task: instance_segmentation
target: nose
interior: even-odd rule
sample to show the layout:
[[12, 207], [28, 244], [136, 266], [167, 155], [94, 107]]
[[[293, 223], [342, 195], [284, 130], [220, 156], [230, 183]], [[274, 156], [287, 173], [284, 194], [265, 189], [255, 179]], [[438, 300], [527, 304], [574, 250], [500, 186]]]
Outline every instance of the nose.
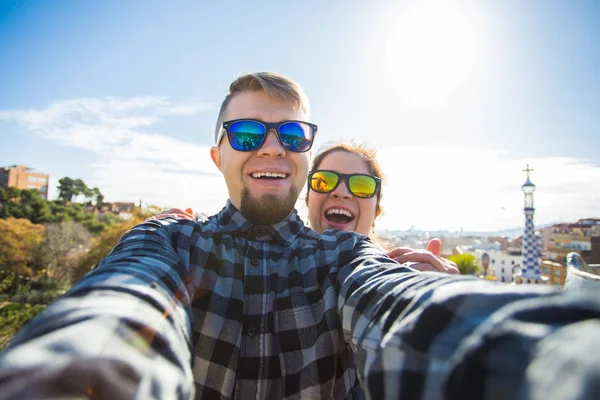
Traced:
[[335, 198], [347, 199], [351, 199], [352, 198], [352, 194], [351, 193], [348, 189], [345, 181], [343, 181], [338, 184], [338, 186], [330, 193], [330, 197]]
[[282, 146], [278, 139], [274, 130], [270, 130], [267, 134], [265, 141], [262, 146], [258, 151], [258, 156], [281, 158], [286, 156], [286, 150]]

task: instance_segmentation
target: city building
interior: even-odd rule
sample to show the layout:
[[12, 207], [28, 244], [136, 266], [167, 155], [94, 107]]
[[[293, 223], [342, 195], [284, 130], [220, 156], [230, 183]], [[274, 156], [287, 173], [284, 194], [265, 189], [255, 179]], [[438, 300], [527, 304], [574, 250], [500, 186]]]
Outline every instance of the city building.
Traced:
[[132, 218], [133, 215], [132, 212], [136, 204], [132, 202], [114, 202], [106, 204], [108, 211], [118, 215], [125, 220]]
[[[495, 277], [496, 282], [507, 283], [512, 283], [514, 274], [521, 270], [522, 254], [520, 250], [507, 251], [497, 250], [486, 251], [484, 250], [475, 250], [470, 253], [475, 256], [477, 260], [484, 268], [482, 275], [488, 279]], [[486, 263], [488, 267], [484, 267]]]
[[35, 189], [39, 191], [44, 199], [48, 199], [48, 193], [49, 175], [36, 172], [31, 168], [19, 165], [15, 165], [7, 167], [0, 168], [0, 186], [6, 189], [10, 187], [14, 187], [18, 189]]
[[547, 283], [554, 286], [558, 288], [563, 288], [565, 283], [567, 272], [567, 267], [561, 264], [547, 260], [541, 262], [542, 264], [541, 269], [542, 275], [548, 279]]
[[555, 224], [542, 230], [544, 239], [543, 244], [545, 257], [554, 262], [565, 263], [565, 258], [568, 253], [573, 252], [578, 252], [587, 263], [599, 263], [600, 259], [595, 259], [592, 250], [592, 242], [595, 237], [600, 237], [600, 218], [586, 218], [581, 219], [574, 223], [565, 223]]

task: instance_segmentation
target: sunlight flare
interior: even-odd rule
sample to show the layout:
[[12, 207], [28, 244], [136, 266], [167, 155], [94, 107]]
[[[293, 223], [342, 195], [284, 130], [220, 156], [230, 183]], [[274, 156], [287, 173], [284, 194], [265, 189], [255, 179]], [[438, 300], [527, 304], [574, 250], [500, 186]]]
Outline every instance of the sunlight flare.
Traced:
[[467, 80], [473, 67], [476, 47], [476, 34], [470, 21], [456, 9], [444, 2], [422, 3], [403, 12], [398, 18], [393, 29], [389, 34], [386, 44], [387, 65], [390, 79], [394, 88], [407, 104], [419, 107], [427, 107], [443, 103]]

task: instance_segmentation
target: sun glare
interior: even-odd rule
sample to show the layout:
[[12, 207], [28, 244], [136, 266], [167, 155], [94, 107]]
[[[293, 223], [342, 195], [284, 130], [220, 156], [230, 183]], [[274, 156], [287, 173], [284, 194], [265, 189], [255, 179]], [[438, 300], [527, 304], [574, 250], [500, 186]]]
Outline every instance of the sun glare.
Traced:
[[435, 2], [427, 4], [423, 3], [402, 12], [388, 36], [386, 45], [388, 76], [401, 97], [410, 105], [424, 107], [442, 104], [467, 80], [472, 71], [476, 37], [472, 25], [468, 19], [456, 9], [447, 4]]

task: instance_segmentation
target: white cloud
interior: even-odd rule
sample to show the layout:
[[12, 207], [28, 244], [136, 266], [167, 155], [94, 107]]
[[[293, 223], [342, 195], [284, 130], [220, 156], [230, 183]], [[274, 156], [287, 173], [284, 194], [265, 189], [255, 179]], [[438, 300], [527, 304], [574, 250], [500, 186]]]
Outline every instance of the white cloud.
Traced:
[[[83, 98], [56, 102], [43, 109], [0, 111], [0, 119], [13, 120], [30, 131], [67, 146], [87, 150], [97, 155], [89, 164], [94, 173], [90, 177], [80, 176], [90, 185], [99, 187], [109, 201], [137, 201], [141, 199], [148, 203], [164, 206], [192, 206], [200, 210], [214, 212], [221, 208], [227, 196], [222, 177], [210, 160], [208, 147], [151, 132], [149, 127], [165, 117], [176, 115], [190, 115], [212, 108], [212, 105], [191, 101], [176, 103], [165, 97], [148, 97], [127, 98]], [[73, 175], [79, 177], [78, 171], [73, 171]]]
[[523, 159], [510, 158], [504, 151], [463, 147], [408, 146], [379, 150], [378, 156], [388, 179], [384, 191], [385, 214], [379, 223], [380, 228], [407, 228], [413, 225], [419, 229], [478, 230], [493, 230], [523, 226], [524, 221], [522, 185], [527, 177], [523, 171], [528, 163], [534, 170], [531, 174], [531, 179], [536, 186], [534, 197], [536, 210], [535, 223], [542, 224], [561, 221], [573, 221], [580, 218], [598, 216], [600, 209], [600, 167], [584, 160], [546, 157]]

